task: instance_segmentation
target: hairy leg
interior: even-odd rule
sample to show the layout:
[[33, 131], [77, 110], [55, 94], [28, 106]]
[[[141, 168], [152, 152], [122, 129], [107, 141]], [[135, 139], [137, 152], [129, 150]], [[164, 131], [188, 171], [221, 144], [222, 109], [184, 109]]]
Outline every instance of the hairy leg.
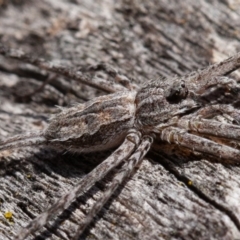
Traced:
[[153, 141], [153, 138], [149, 136], [144, 136], [139, 146], [132, 156], [131, 156], [117, 173], [113, 179], [111, 183], [103, 194], [100, 200], [95, 203], [95, 204], [79, 227], [73, 239], [78, 240], [80, 236], [96, 215], [110, 198], [115, 191], [123, 181], [133, 173], [134, 168], [138, 165], [149, 150]]
[[3, 151], [11, 149], [19, 148], [23, 147], [43, 144], [47, 142], [45, 137], [41, 133], [37, 132], [38, 133], [31, 133], [19, 135], [14, 136], [4, 141], [0, 141], [0, 152]]
[[189, 130], [194, 132], [201, 133], [213, 136], [226, 138], [229, 139], [236, 140], [240, 140], [240, 126], [237, 125], [224, 123], [212, 120], [209, 120], [197, 118], [193, 118], [191, 119], [180, 119], [177, 124], [177, 126], [186, 130]]
[[19, 234], [14, 238], [17, 240], [24, 240], [28, 236], [36, 231], [43, 226], [52, 218], [58, 213], [61, 212], [69, 206], [75, 199], [88, 190], [98, 181], [102, 179], [109, 172], [123, 161], [128, 158], [139, 144], [141, 135], [140, 133], [134, 130], [131, 130], [125, 139], [122, 145], [116, 150], [104, 161], [99, 165], [91, 172], [85, 176], [83, 180], [77, 184], [76, 184], [74, 188], [64, 195], [54, 204], [46, 211], [34, 219], [31, 223], [21, 230]]
[[108, 83], [110, 82], [104, 79], [94, 78], [89, 78], [82, 73], [78, 68], [71, 68], [58, 65], [53, 65], [52, 63], [45, 60], [32, 57], [19, 50], [11, 49], [8, 48], [4, 46], [0, 45], [0, 54], [10, 58], [17, 59], [24, 62], [29, 63], [42, 69], [59, 74], [68, 78], [70, 78], [82, 83], [103, 91], [110, 93], [126, 90], [126, 88], [125, 87], [115, 83]]
[[160, 135], [161, 140], [166, 141], [170, 143], [176, 144], [196, 151], [209, 154], [219, 158], [222, 158], [228, 160], [232, 160], [235, 162], [240, 162], [240, 151], [238, 150], [222, 144], [217, 143], [208, 139], [192, 134], [189, 133], [182, 129], [173, 127], [167, 127], [161, 131], [161, 137]]
[[55, 80], [56, 80], [57, 74], [55, 74], [48, 76], [48, 77], [39, 87], [32, 91], [25, 94], [21, 94], [19, 97], [23, 98], [27, 98], [32, 97], [36, 94], [42, 91], [46, 85], [47, 85], [51, 82]]
[[201, 86], [202, 83], [199, 83], [199, 89], [192, 95], [197, 94], [198, 97], [200, 102], [204, 105], [225, 104], [227, 104], [231, 103], [233, 105], [237, 102], [239, 101], [240, 91], [240, 85], [235, 79], [227, 77], [222, 76], [218, 77], [213, 77], [208, 80], [204, 82], [204, 86]]
[[105, 63], [101, 63], [93, 66], [91, 66], [85, 71], [103, 71], [107, 73], [109, 75], [113, 77], [116, 83], [120, 83], [121, 85], [125, 87], [129, 90], [135, 90], [139, 89], [138, 85], [135, 84], [131, 82], [131, 80], [124, 75], [121, 74], [115, 69], [111, 66]]
[[182, 77], [184, 78], [187, 85], [190, 85], [190, 91], [194, 91], [195, 93], [200, 91], [201, 92], [209, 82], [209, 79], [211, 79], [215, 77], [224, 76], [228, 75], [229, 74], [239, 68], [240, 68], [240, 52], [231, 57], [218, 63], [211, 65], [208, 67], [189, 74]]
[[195, 116], [206, 119], [212, 119], [216, 117], [218, 118], [222, 116], [223, 117], [229, 122], [232, 123], [240, 125], [240, 110], [236, 108], [229, 104], [217, 104], [215, 105], [205, 106], [198, 111], [193, 115]]

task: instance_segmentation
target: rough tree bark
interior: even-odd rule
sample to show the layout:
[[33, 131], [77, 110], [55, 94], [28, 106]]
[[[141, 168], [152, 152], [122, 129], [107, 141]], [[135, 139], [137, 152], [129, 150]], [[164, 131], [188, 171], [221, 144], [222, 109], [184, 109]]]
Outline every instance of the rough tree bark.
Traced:
[[[175, 1], [171, 0], [121, 0], [117, 1], [105, 0], [74, 0], [70, 1], [58, 0], [32, 1], [2, 0], [0, 4], [0, 41], [10, 47], [21, 49], [31, 54], [71, 66], [84, 66], [101, 62], [107, 62], [139, 84], [154, 78], [184, 74], [225, 58], [239, 51], [240, 28], [240, 8], [238, 1], [230, 0]], [[186, 156], [181, 155], [181, 150], [169, 156], [158, 150], [158, 152], [149, 154], [133, 176], [116, 193], [85, 232], [81, 239], [240, 239], [240, 167], [210, 161], [207, 156], [203, 158], [196, 155]], [[76, 155], [39, 148], [20, 149], [0, 157], [0, 239], [11, 239], [18, 230], [45, 209], [96, 166], [108, 153], [81, 155]], [[22, 97], [37, 88], [49, 77], [46, 72], [20, 62], [0, 57], [0, 139], [19, 133], [42, 130], [47, 125], [50, 114], [57, 112], [55, 105], [67, 106], [75, 102], [82, 102], [104, 93], [62, 77], [49, 75], [55, 79], [31, 97]], [[44, 229], [36, 233], [35, 239], [70, 239], [84, 215], [101, 196], [101, 193], [113, 175], [111, 174], [81, 197]], [[9, 211], [13, 212], [13, 218], [9, 219], [3, 214]], [[234, 77], [239, 77], [236, 72]]]

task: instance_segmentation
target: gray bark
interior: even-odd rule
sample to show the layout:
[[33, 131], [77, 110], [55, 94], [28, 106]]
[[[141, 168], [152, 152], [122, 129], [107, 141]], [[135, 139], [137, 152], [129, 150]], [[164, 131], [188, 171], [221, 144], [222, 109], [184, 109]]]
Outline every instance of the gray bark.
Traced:
[[[101, 62], [107, 62], [140, 85], [150, 79], [184, 74], [225, 58], [239, 51], [240, 26], [240, 7], [237, 1], [225, 0], [220, 1], [214, 0], [190, 1], [156, 0], [152, 1], [136, 0], [67, 1], [61, 0], [29, 1], [4, 1], [0, 2], [0, 41], [10, 47], [21, 49], [33, 55], [69, 66], [84, 66]], [[178, 148], [175, 154], [162, 146], [163, 150], [159, 147], [157, 152], [149, 154], [130, 179], [118, 190], [82, 236], [82, 239], [240, 239], [240, 167], [213, 162], [206, 155], [203, 159], [195, 154], [188, 156]], [[0, 239], [12, 239], [19, 229], [44, 210], [82, 178], [110, 153], [103, 153], [80, 155], [53, 151], [43, 148], [34, 147], [9, 152], [0, 158]], [[76, 102], [82, 102], [104, 93], [57, 75], [43, 90], [28, 98], [21, 96], [38, 88], [47, 77], [47, 73], [24, 63], [7, 59], [0, 56], [0, 141], [10, 136], [31, 131], [40, 131], [47, 126], [49, 116], [58, 111], [54, 105], [66, 106]], [[71, 239], [79, 223], [86, 213], [98, 199], [113, 175], [111, 174], [81, 197], [45, 228], [35, 234], [33, 238], [46, 239]], [[8, 211], [13, 212], [13, 218], [9, 220], [3, 215]]]

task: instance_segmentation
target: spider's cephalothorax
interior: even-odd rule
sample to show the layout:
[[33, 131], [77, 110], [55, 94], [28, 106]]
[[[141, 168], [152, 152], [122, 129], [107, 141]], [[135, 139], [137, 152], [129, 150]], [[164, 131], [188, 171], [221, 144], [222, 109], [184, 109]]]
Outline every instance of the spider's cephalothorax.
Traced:
[[198, 104], [193, 101], [193, 99], [189, 98], [188, 89], [184, 81], [182, 80], [174, 82], [169, 81], [166, 79], [163, 81], [152, 81], [139, 90], [136, 96], [136, 123], [139, 128], [148, 129], [150, 131], [157, 126], [159, 126], [162, 124], [167, 124], [167, 122], [171, 121], [174, 117], [183, 115], [194, 109], [198, 108]]
[[[106, 91], [115, 93], [93, 99], [84, 104], [80, 104], [70, 108], [62, 109], [60, 113], [51, 118], [49, 125], [43, 132], [26, 134], [10, 138], [0, 143], [0, 151], [17, 148], [42, 144], [51, 147], [76, 152], [85, 152], [100, 151], [119, 146], [109, 157], [89, 173], [72, 189], [58, 200], [47, 210], [36, 218], [15, 237], [19, 240], [25, 239], [43, 226], [54, 216], [65, 209], [79, 196], [87, 191], [98, 181], [102, 179], [114, 168], [121, 166], [111, 183], [101, 198], [87, 214], [84, 220], [80, 224], [73, 239], [77, 239], [120, 184], [132, 173], [134, 168], [138, 165], [149, 150], [154, 139], [157, 138], [169, 143], [173, 144], [219, 158], [240, 162], [240, 151], [236, 148], [239, 144], [231, 145], [231, 143], [240, 139], [240, 112], [238, 108], [239, 104], [239, 94], [240, 90], [239, 83], [224, 76], [240, 67], [240, 53], [224, 61], [201, 70], [182, 77], [174, 77], [163, 80], [151, 81], [139, 90], [127, 81], [128, 88], [107, 82], [98, 83], [85, 77], [79, 72], [75, 73], [70, 69], [54, 65], [43, 60], [32, 58], [21, 52], [0, 46], [0, 54], [27, 62], [46, 70], [61, 74]], [[111, 70], [104, 65], [95, 68], [105, 71], [116, 77], [118, 81], [126, 82], [126, 78]], [[219, 114], [225, 118], [223, 122], [216, 121]]]

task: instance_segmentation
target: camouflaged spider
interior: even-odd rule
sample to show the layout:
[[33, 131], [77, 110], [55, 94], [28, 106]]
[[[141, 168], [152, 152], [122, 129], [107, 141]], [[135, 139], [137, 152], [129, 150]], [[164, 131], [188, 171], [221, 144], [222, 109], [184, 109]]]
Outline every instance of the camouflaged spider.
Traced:
[[[108, 200], [117, 188], [133, 171], [149, 150], [154, 140], [160, 140], [181, 146], [189, 149], [236, 162], [240, 162], [240, 151], [231, 146], [232, 142], [240, 140], [240, 126], [238, 126], [240, 119], [240, 111], [235, 107], [240, 100], [239, 96], [240, 86], [236, 81], [225, 76], [240, 67], [240, 53], [224, 61], [182, 77], [174, 77], [156, 81], [151, 81], [139, 89], [129, 83], [126, 77], [121, 76], [104, 65], [98, 66], [95, 70], [100, 68], [111, 74], [119, 81], [125, 82], [128, 89], [116, 84], [110, 84], [102, 80], [98, 82], [86, 78], [81, 72], [58, 66], [54, 66], [44, 60], [34, 59], [19, 51], [0, 47], [0, 54], [25, 61], [39, 67], [77, 80], [89, 85], [115, 93], [99, 97], [85, 103], [64, 109], [50, 120], [49, 126], [42, 133], [31, 133], [10, 138], [0, 143], [0, 151], [35, 145], [45, 145], [49, 147], [76, 152], [87, 152], [100, 151], [119, 146], [109, 157], [88, 174], [85, 178], [47, 210], [36, 218], [20, 232], [16, 239], [24, 239], [46, 224], [53, 216], [67, 208], [76, 198], [88, 190], [98, 181], [119, 164], [125, 162], [113, 179], [110, 185], [104, 193], [100, 201], [95, 204], [79, 227], [74, 239], [79, 237], [97, 213]], [[213, 119], [219, 112], [224, 113], [232, 123], [221, 122]]]

